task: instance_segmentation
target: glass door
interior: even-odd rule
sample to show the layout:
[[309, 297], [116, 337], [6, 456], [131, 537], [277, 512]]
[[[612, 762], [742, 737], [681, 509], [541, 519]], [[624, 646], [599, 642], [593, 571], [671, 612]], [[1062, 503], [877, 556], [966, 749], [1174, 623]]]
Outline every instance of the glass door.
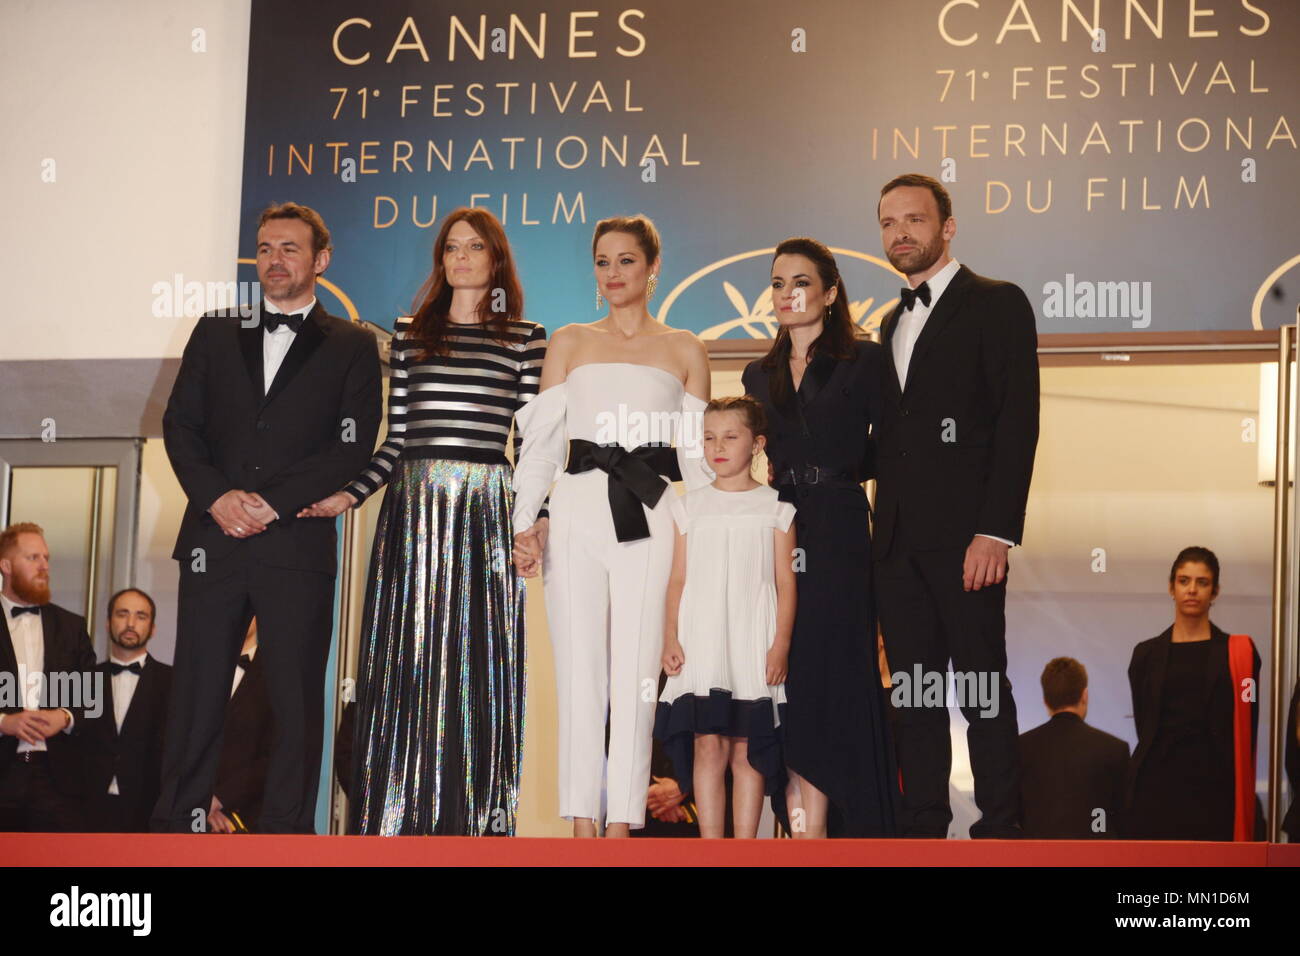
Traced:
[[44, 529], [51, 556], [50, 581], [54, 603], [85, 617], [99, 658], [107, 653], [103, 602], [114, 592], [133, 583], [139, 500], [141, 442], [137, 439], [62, 439], [50, 442], [31, 440], [0, 440], [0, 528], [16, 522], [34, 522]]

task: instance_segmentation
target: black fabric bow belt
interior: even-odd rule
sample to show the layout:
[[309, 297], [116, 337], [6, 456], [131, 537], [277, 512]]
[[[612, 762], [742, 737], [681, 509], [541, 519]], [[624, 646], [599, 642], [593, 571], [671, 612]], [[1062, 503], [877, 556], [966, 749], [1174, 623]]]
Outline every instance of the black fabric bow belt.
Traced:
[[570, 439], [567, 473], [576, 474], [598, 469], [607, 472], [608, 499], [618, 542], [635, 541], [651, 537], [642, 505], [654, 509], [668, 485], [662, 475], [674, 481], [682, 480], [675, 448], [664, 445], [642, 445], [629, 451], [620, 445], [601, 445], [582, 439]]

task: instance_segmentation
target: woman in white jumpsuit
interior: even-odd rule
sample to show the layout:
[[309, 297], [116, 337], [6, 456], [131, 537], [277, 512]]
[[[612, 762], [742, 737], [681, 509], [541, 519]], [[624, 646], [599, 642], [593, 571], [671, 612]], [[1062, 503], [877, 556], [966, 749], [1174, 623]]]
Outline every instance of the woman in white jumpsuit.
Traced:
[[[559, 807], [561, 816], [573, 821], [575, 835], [594, 835], [597, 821], [605, 820], [607, 837], [643, 827], [650, 774], [653, 719], [658, 690], [666, 592], [673, 550], [672, 481], [682, 479], [690, 490], [712, 480], [701, 456], [699, 423], [709, 389], [707, 354], [695, 335], [663, 326], [647, 312], [646, 302], [659, 266], [657, 233], [644, 216], [599, 222], [593, 247], [598, 293], [610, 299], [610, 315], [596, 323], [563, 327], [551, 337], [538, 396], [516, 415], [523, 442], [514, 477], [516, 560], [524, 574], [536, 573], [526, 554], [544, 544], [541, 563], [558, 686]], [[537, 517], [549, 490], [549, 519]], [[609, 714], [608, 759], [604, 735]]]

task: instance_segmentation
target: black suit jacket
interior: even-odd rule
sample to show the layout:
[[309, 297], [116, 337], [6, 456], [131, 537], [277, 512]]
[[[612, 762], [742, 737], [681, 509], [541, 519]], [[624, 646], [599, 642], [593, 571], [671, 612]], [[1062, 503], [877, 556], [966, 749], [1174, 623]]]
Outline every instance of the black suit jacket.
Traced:
[[[74, 715], [71, 732], [56, 734], [46, 740], [51, 779], [58, 790], [66, 795], [80, 797], [84, 795], [84, 767], [80, 737], [85, 728], [86, 713], [104, 705], [104, 695], [95, 680], [95, 656], [84, 618], [54, 604], [43, 605], [40, 612], [43, 634], [44, 671], [47, 691], [52, 696], [60, 691], [60, 676], [77, 681], [73, 700], [46, 698], [41, 705], [66, 708]], [[22, 694], [26, 690], [18, 683], [17, 662], [8, 620], [0, 613], [0, 679]], [[0, 776], [7, 770], [17, 754], [18, 737], [0, 735]], [[10, 700], [0, 700], [0, 713], [20, 713], [22, 706], [9, 706]]]
[[103, 676], [106, 702], [102, 712], [94, 719], [88, 717], [82, 738], [89, 796], [93, 802], [106, 800], [112, 779], [117, 778], [123, 819], [129, 832], [148, 832], [150, 815], [159, 797], [163, 745], [172, 679], [172, 667], [146, 654], [146, 660], [119, 732], [116, 723], [112, 682], [108, 662], [100, 663], [96, 668]]
[[272, 730], [272, 711], [260, 651], [254, 657], [228, 704], [223, 732], [222, 750], [214, 790], [227, 814], [235, 810], [251, 829], [260, 817], [271, 750]]
[[[166, 450], [178, 479], [189, 500], [172, 557], [191, 562], [194, 549], [203, 548], [208, 564], [229, 556], [238, 548], [268, 565], [332, 573], [336, 562], [335, 520], [295, 517], [296, 511], [341, 489], [367, 465], [374, 449], [380, 418], [380, 371], [376, 341], [370, 332], [327, 313], [318, 302], [302, 325], [268, 392], [263, 395], [263, 333], [260, 323], [247, 328], [238, 314], [209, 314], [198, 322], [186, 347], [163, 419]], [[242, 540], [225, 535], [206, 509], [231, 488], [260, 493], [281, 517], [264, 532]]]
[[[1135, 646], [1128, 671], [1131, 689], [1138, 742], [1131, 758], [1126, 781], [1126, 801], [1131, 802], [1146, 757], [1159, 734], [1161, 707], [1173, 629], [1172, 625], [1158, 636], [1141, 642]], [[1215, 698], [1233, 700], [1238, 691], [1233, 686], [1228, 657], [1229, 634], [1211, 623], [1211, 650], [1203, 683], [1203, 697], [1207, 702]], [[1210, 727], [1216, 759], [1230, 766], [1234, 765], [1234, 740], [1232, 714], [1229, 710]], [[1259, 693], [1251, 706], [1252, 751], [1256, 751], [1258, 738]], [[1261, 660], [1257, 650], [1252, 649], [1252, 674], [1258, 691]], [[1257, 818], [1261, 812], [1257, 802]]]
[[878, 467], [876, 543], [879, 556], [887, 553], [899, 525], [910, 550], [966, 547], [978, 532], [1020, 543], [1039, 430], [1039, 376], [1035, 314], [1023, 291], [1014, 284], [982, 277], [961, 265], [928, 317], [911, 355], [905, 390], [901, 389], [891, 346], [902, 304], [882, 324], [886, 363], [883, 412], [876, 436]]
[[[1117, 839], [1120, 833], [1120, 815], [1123, 807], [1125, 774], [1129, 758], [1129, 747], [1125, 741], [1090, 726], [1076, 714], [1060, 711], [1047, 722], [1021, 735], [1019, 741], [1021, 776], [1022, 828], [1024, 837], [1038, 839]], [[1105, 831], [1093, 832], [1094, 811], [1099, 808], [1105, 811]]]
[[1289, 782], [1292, 801], [1281, 825], [1282, 830], [1286, 833], [1292, 843], [1300, 843], [1300, 742], [1297, 738], [1297, 729], [1300, 718], [1300, 681], [1298, 681], [1293, 691], [1288, 711], [1285, 736], [1284, 764], [1287, 777]]

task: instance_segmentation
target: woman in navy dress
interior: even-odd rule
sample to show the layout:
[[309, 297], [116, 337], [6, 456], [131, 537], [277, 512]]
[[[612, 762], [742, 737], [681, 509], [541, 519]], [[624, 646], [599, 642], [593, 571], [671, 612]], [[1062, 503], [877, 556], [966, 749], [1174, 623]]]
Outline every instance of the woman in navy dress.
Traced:
[[878, 666], [868, 501], [861, 483], [874, 475], [870, 429], [879, 414], [883, 362], [881, 346], [858, 336], [848, 309], [848, 295], [833, 256], [825, 245], [810, 238], [792, 238], [778, 245], [772, 267], [772, 298], [780, 328], [768, 355], [747, 365], [742, 378], [746, 391], [761, 401], [770, 421], [767, 453], [780, 497], [796, 505], [798, 605], [789, 658], [784, 746], [791, 782], [787, 800], [793, 836], [880, 837], [894, 835], [897, 777]]

